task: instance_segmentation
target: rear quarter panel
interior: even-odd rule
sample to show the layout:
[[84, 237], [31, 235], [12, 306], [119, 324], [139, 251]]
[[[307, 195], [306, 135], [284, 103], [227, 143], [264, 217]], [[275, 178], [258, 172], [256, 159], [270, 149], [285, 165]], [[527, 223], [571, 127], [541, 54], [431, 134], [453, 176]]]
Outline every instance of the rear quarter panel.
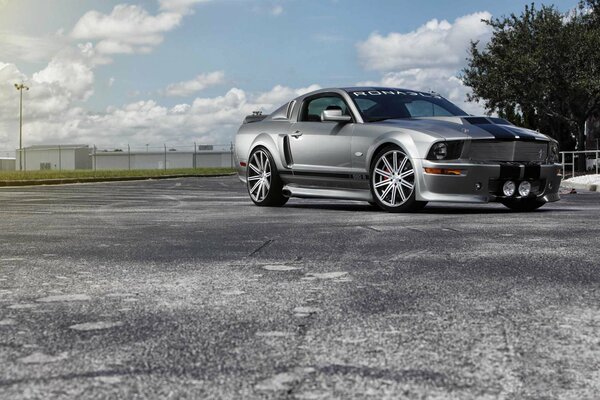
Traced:
[[235, 138], [235, 149], [237, 161], [237, 169], [239, 178], [245, 182], [246, 173], [247, 167], [240, 166], [240, 163], [247, 163], [251, 152], [257, 147], [261, 146], [267, 149], [271, 154], [279, 171], [287, 168], [284, 165], [283, 150], [283, 135], [287, 133], [289, 125], [288, 121], [272, 121], [268, 120], [259, 122], [244, 124], [240, 127]]

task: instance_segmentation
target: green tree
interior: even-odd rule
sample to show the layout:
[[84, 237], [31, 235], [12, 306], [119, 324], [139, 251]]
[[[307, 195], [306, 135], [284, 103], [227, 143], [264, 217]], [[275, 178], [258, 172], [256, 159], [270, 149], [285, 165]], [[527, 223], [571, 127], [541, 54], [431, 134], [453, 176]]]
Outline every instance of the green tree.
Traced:
[[565, 14], [560, 12], [552, 6], [542, 6], [538, 9], [532, 2], [521, 14], [483, 21], [492, 28], [492, 39], [481, 49], [477, 42], [472, 42], [467, 66], [462, 72], [462, 82], [473, 89], [469, 101], [481, 101], [489, 113], [495, 112], [517, 124], [538, 130], [558, 140], [563, 150], [573, 149], [575, 145], [579, 151], [585, 149], [585, 122], [591, 117], [600, 113], [600, 0], [585, 0], [580, 2], [578, 8]]

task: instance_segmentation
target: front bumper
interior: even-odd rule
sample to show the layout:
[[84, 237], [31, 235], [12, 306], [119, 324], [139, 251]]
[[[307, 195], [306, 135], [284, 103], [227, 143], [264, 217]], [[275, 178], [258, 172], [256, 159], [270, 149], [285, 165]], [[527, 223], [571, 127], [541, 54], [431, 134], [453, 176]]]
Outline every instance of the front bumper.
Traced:
[[[532, 191], [527, 198], [537, 198], [546, 202], [558, 201], [560, 197], [558, 193], [561, 179], [560, 170], [561, 164], [532, 164], [513, 162], [496, 162], [492, 163], [486, 162], [477, 163], [449, 162], [442, 163], [422, 159], [414, 161], [419, 172], [416, 176], [418, 180], [417, 200], [424, 201], [460, 202], [482, 203], [506, 199], [501, 190], [503, 183], [508, 180], [512, 180], [516, 182], [529, 181], [532, 185]], [[461, 170], [460, 175], [443, 175], [426, 173], [425, 168]], [[522, 198], [517, 195], [510, 198]]]

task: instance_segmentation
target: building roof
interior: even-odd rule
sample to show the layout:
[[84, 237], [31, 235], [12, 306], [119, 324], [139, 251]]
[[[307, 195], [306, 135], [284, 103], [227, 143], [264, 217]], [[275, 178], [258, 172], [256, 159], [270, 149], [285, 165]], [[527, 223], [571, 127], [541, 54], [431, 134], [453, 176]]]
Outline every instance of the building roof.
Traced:
[[26, 147], [24, 147], [25, 150], [29, 149], [36, 150], [55, 150], [59, 148], [59, 146], [61, 150], [64, 149], [88, 148], [89, 148], [89, 145], [85, 144], [56, 144], [54, 145], [34, 145]]

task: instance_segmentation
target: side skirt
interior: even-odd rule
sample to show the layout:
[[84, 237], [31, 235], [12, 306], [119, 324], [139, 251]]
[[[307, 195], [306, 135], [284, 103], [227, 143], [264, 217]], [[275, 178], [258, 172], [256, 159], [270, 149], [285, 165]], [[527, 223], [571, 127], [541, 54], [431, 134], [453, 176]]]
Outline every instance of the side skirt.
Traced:
[[374, 201], [370, 191], [366, 190], [348, 189], [319, 188], [313, 187], [303, 187], [292, 184], [284, 186], [283, 191], [284, 196], [303, 198], [325, 198], [347, 200], [352, 200], [372, 202]]

